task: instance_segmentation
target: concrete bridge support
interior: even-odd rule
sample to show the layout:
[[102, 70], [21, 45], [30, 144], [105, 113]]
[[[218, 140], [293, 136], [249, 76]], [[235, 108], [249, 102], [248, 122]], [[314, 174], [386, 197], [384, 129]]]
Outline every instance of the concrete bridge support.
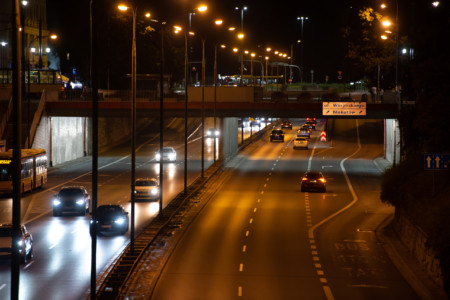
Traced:
[[385, 144], [385, 155], [386, 159], [394, 165], [400, 163], [400, 151], [401, 137], [397, 119], [385, 119], [385, 130], [384, 134]]

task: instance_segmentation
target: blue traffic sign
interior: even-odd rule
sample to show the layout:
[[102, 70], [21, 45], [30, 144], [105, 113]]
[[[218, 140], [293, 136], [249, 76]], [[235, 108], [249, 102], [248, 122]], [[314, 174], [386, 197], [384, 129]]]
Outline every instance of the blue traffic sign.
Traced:
[[441, 170], [450, 169], [450, 154], [425, 154], [424, 157], [424, 169], [427, 170]]
[[321, 125], [325, 125], [326, 121], [326, 119], [320, 119], [320, 123]]

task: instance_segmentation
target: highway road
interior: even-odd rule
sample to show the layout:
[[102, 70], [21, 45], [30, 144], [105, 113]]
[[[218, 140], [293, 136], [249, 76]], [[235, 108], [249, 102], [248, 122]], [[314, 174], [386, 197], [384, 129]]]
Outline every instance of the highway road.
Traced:
[[[150, 299], [322, 299], [419, 299], [392, 263], [375, 235], [376, 228], [393, 212], [393, 208], [380, 203], [380, 172], [373, 163], [373, 159], [383, 154], [382, 120], [335, 120], [331, 142], [324, 143], [318, 142], [318, 130], [314, 133], [309, 150], [293, 150], [292, 141], [295, 130], [304, 120], [297, 120], [285, 143], [269, 143], [267, 135], [247, 148], [229, 163], [225, 179], [220, 182], [220, 186], [191, 224], [186, 228], [164, 267]], [[307, 169], [322, 171], [327, 179], [327, 193], [300, 192], [300, 177]]]
[[[90, 278], [91, 250], [91, 239], [89, 233], [89, 215], [77, 216], [65, 215], [57, 218], [52, 215], [52, 196], [64, 185], [84, 185], [90, 193], [92, 191], [91, 176], [92, 163], [91, 156], [69, 163], [50, 169], [48, 183], [44, 189], [23, 195], [21, 214], [22, 219], [33, 236], [34, 258], [20, 268], [20, 299], [79, 299], [88, 293]], [[131, 169], [130, 146], [128, 142], [99, 155], [99, 173], [98, 204], [121, 204], [130, 212], [130, 201]], [[163, 202], [164, 206], [184, 188], [184, 140], [183, 121], [174, 119], [164, 132], [165, 146], [173, 146], [177, 151], [177, 162], [164, 164], [164, 183]], [[159, 122], [151, 124], [137, 135], [136, 177], [158, 177], [160, 164], [155, 162], [154, 155], [159, 146]], [[122, 236], [98, 237], [97, 271], [100, 275], [121, 252], [129, 241], [129, 232]], [[201, 172], [201, 140], [198, 126], [189, 138], [188, 153], [188, 183], [192, 182]], [[137, 233], [157, 215], [160, 205], [156, 202], [137, 202], [136, 207], [136, 229]], [[0, 299], [10, 299], [10, 259], [1, 259], [0, 264]], [[0, 223], [11, 223], [12, 198], [2, 197], [0, 201]], [[213, 163], [213, 141], [206, 138], [205, 153], [205, 168]], [[244, 135], [249, 136], [249, 128], [245, 128]], [[207, 119], [207, 123], [211, 123], [211, 119]]]

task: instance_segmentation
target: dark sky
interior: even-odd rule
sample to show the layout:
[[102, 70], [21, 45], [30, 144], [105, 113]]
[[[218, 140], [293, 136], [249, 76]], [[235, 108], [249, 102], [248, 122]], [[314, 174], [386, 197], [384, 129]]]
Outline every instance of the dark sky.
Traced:
[[[290, 54], [291, 44], [294, 45], [294, 64], [300, 65], [300, 47], [296, 42], [301, 38], [301, 23], [296, 18], [300, 16], [308, 16], [308, 20], [304, 22], [303, 55], [305, 73], [309, 74], [312, 68], [317, 79], [323, 82], [325, 75], [334, 76], [338, 70], [344, 69], [344, 44], [339, 32], [349, 13], [357, 13], [350, 8], [350, 0], [336, 1], [315, 0], [311, 1], [298, 1], [282, 0], [269, 2], [265, 1], [250, 0], [240, 1], [208, 1], [201, 2], [209, 5], [208, 14], [201, 18], [209, 18], [222, 17], [227, 24], [240, 25], [240, 12], [235, 10], [235, 6], [247, 5], [248, 9], [244, 14], [244, 30], [246, 34], [245, 46], [249, 48], [257, 49], [258, 44], [263, 48], [267, 46], [282, 50]], [[50, 30], [61, 31], [61, 36], [70, 37], [72, 43], [78, 43], [73, 39], [85, 38], [87, 33], [79, 33], [88, 21], [88, 1], [73, 1], [47, 0], [47, 17]], [[169, 22], [180, 24], [187, 21], [188, 11], [194, 7], [197, 2], [186, 0], [142, 1], [139, 6], [139, 11], [150, 10], [155, 18], [165, 19]], [[200, 16], [193, 16], [193, 28], [209, 26], [201, 23]], [[116, 6], [118, 1], [103, 1], [107, 5]]]

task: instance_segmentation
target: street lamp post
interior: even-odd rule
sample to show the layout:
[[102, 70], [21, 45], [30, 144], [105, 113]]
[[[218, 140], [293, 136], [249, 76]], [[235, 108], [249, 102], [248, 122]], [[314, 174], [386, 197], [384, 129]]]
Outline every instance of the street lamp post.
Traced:
[[243, 73], [244, 69], [243, 58], [244, 38], [243, 40], [244, 34], [244, 21], [243, 23], [244, 15], [244, 11], [247, 10], [247, 7], [245, 6], [241, 7], [235, 7], [236, 10], [240, 10], [241, 20], [241, 33], [242, 37], [241, 39], [242, 43], [241, 43], [240, 68], [240, 84], [242, 87], [243, 83]]
[[130, 7], [119, 5], [119, 10], [125, 11], [131, 8], [132, 14], [132, 58], [131, 65], [132, 63], [131, 86], [132, 101], [131, 112], [131, 129], [132, 133], [131, 140], [131, 189], [130, 193], [131, 203], [131, 222], [130, 237], [131, 251], [134, 252], [135, 218], [135, 197], [134, 193], [135, 187], [135, 165], [136, 133], [136, 21], [137, 7]]
[[303, 68], [304, 70], [303, 61], [303, 43], [304, 45], [303, 37], [303, 33], [304, 21], [309, 19], [307, 18], [309, 17], [300, 16], [302, 17], [296, 17], [298, 18], [296, 19], [301, 21], [301, 38], [300, 45], [301, 49], [300, 64], [301, 71], [300, 78], [301, 83], [303, 83]]

